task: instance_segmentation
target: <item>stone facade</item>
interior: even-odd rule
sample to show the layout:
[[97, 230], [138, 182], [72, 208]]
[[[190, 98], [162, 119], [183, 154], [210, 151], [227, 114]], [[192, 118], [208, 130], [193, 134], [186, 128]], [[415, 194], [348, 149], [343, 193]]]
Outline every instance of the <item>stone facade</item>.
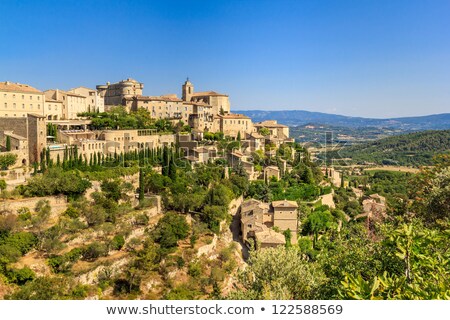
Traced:
[[104, 97], [103, 97], [95, 90], [81, 86], [76, 88], [75, 88], [68, 91], [69, 92], [80, 95], [84, 97], [85, 97], [85, 110], [88, 112], [104, 112], [105, 108], [104, 107]]
[[280, 201], [275, 201], [270, 204], [259, 201], [254, 199], [250, 199], [242, 203], [241, 208], [241, 237], [245, 243], [252, 237], [262, 248], [267, 247], [271, 247], [281, 245], [285, 243], [283, 234], [275, 232], [272, 228], [277, 227], [281, 231], [290, 230], [292, 235], [291, 239], [292, 243], [296, 243], [297, 239], [298, 223], [298, 206], [296, 202], [284, 200]]
[[45, 100], [44, 109], [44, 114], [47, 120], [59, 120], [64, 118], [63, 110], [64, 106], [62, 101], [54, 100], [49, 98]]
[[31, 114], [28, 114], [27, 117], [14, 117], [12, 118], [0, 117], [0, 132], [9, 132], [13, 134], [27, 139], [28, 149], [28, 154], [29, 164], [40, 161], [40, 153], [46, 146], [46, 125], [44, 116]]
[[46, 99], [53, 101], [51, 102], [57, 101], [61, 103], [62, 105], [61, 119], [79, 119], [78, 113], [88, 112], [86, 101], [86, 97], [79, 94], [67, 91], [68, 92], [61, 90], [57, 89], [45, 90], [45, 95]]
[[116, 83], [112, 84], [108, 82], [104, 85], [97, 85], [96, 88], [100, 96], [104, 98], [104, 102], [105, 106], [112, 106], [121, 105], [124, 99], [131, 98], [137, 96], [142, 96], [142, 92], [144, 84], [130, 78]]
[[254, 132], [253, 124], [250, 118], [244, 115], [240, 114], [227, 114], [221, 115], [219, 114], [214, 116], [215, 123], [215, 127], [214, 125], [213, 131], [218, 131], [223, 132], [225, 136], [229, 136], [235, 138], [239, 136], [244, 139], [247, 134]]
[[5, 152], [15, 154], [17, 155], [17, 160], [15, 165], [9, 168], [15, 168], [20, 166], [29, 164], [29, 156], [28, 158], [29, 152], [28, 141], [26, 137], [23, 137], [15, 134], [11, 131], [0, 131], [0, 142], [2, 146], [6, 149], [6, 142], [9, 138], [11, 148], [9, 151], [5, 149]]
[[0, 117], [12, 118], [13, 117], [26, 117], [28, 113], [44, 115], [44, 106], [45, 100], [44, 93], [35, 88], [25, 84], [14, 83], [8, 81], [4, 82], [0, 82]]

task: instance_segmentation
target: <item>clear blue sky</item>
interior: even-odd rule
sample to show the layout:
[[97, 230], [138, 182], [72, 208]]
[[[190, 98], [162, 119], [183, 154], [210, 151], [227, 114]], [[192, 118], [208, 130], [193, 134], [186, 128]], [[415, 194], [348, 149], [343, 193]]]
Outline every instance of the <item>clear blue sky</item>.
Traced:
[[322, 1], [318, 0], [270, 1], [220, 0], [150, 1], [17, 1], [0, 1], [0, 81], [8, 80], [30, 84], [42, 90], [53, 88], [66, 89], [81, 85], [92, 87], [108, 81], [115, 82], [130, 76], [145, 83], [144, 95], [157, 95], [171, 93], [180, 94], [182, 83], [188, 75], [198, 91], [215, 90], [230, 95], [232, 110], [247, 109], [301, 109], [350, 115], [376, 117], [406, 116], [450, 112], [450, 0], [352, 0]]

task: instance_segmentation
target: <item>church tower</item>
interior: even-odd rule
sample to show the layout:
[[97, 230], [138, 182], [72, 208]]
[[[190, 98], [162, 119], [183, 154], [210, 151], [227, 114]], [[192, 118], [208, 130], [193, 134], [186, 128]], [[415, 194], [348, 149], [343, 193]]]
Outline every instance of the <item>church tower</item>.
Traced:
[[194, 92], [194, 88], [193, 84], [189, 81], [189, 78], [187, 78], [187, 79], [183, 85], [182, 86], [182, 100], [187, 101], [191, 101], [191, 98]]

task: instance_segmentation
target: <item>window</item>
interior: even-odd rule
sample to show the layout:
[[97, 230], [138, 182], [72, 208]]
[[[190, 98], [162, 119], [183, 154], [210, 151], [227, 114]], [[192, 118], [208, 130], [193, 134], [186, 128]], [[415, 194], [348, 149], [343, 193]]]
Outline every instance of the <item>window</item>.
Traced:
[[22, 95], [22, 99], [24, 99], [24, 97], [26, 96]]
[[13, 108], [16, 108], [16, 103], [13, 103]]
[[4, 98], [8, 97], [7, 96], [7, 94], [4, 94]]
[[5, 101], [4, 106], [6, 109], [7, 107], [7, 103]]
[[40, 104], [38, 104], [38, 109], [40, 109]]
[[33, 109], [33, 105], [31, 104], [30, 103], [30, 108]]
[[30, 96], [30, 100], [32, 100], [32, 96]]
[[40, 96], [39, 97], [38, 95], [37, 100], [40, 100]]
[[14, 93], [13, 95], [13, 99], [15, 99], [16, 95]]
[[25, 104], [22, 104], [22, 108], [25, 109]]

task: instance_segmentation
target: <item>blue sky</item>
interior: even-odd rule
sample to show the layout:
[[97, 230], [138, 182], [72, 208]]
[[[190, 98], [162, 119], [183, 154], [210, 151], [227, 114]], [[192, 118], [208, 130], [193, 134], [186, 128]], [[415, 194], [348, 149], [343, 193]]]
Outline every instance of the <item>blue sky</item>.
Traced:
[[198, 91], [213, 90], [229, 94], [233, 110], [246, 109], [267, 109], [271, 110], [298, 109], [370, 117], [384, 117], [405, 116], [450, 112], [450, 1], [446, 0], [348, 0], [322, 1], [318, 0], [274, 1], [217, 0], [153, 1], [17, 1], [0, 1], [0, 81], [8, 80], [32, 85], [42, 90], [53, 88], [66, 89], [81, 85], [92, 87], [108, 81], [115, 82], [130, 76], [144, 83], [144, 95], [157, 95], [171, 93], [180, 94], [182, 83], [188, 75]]

